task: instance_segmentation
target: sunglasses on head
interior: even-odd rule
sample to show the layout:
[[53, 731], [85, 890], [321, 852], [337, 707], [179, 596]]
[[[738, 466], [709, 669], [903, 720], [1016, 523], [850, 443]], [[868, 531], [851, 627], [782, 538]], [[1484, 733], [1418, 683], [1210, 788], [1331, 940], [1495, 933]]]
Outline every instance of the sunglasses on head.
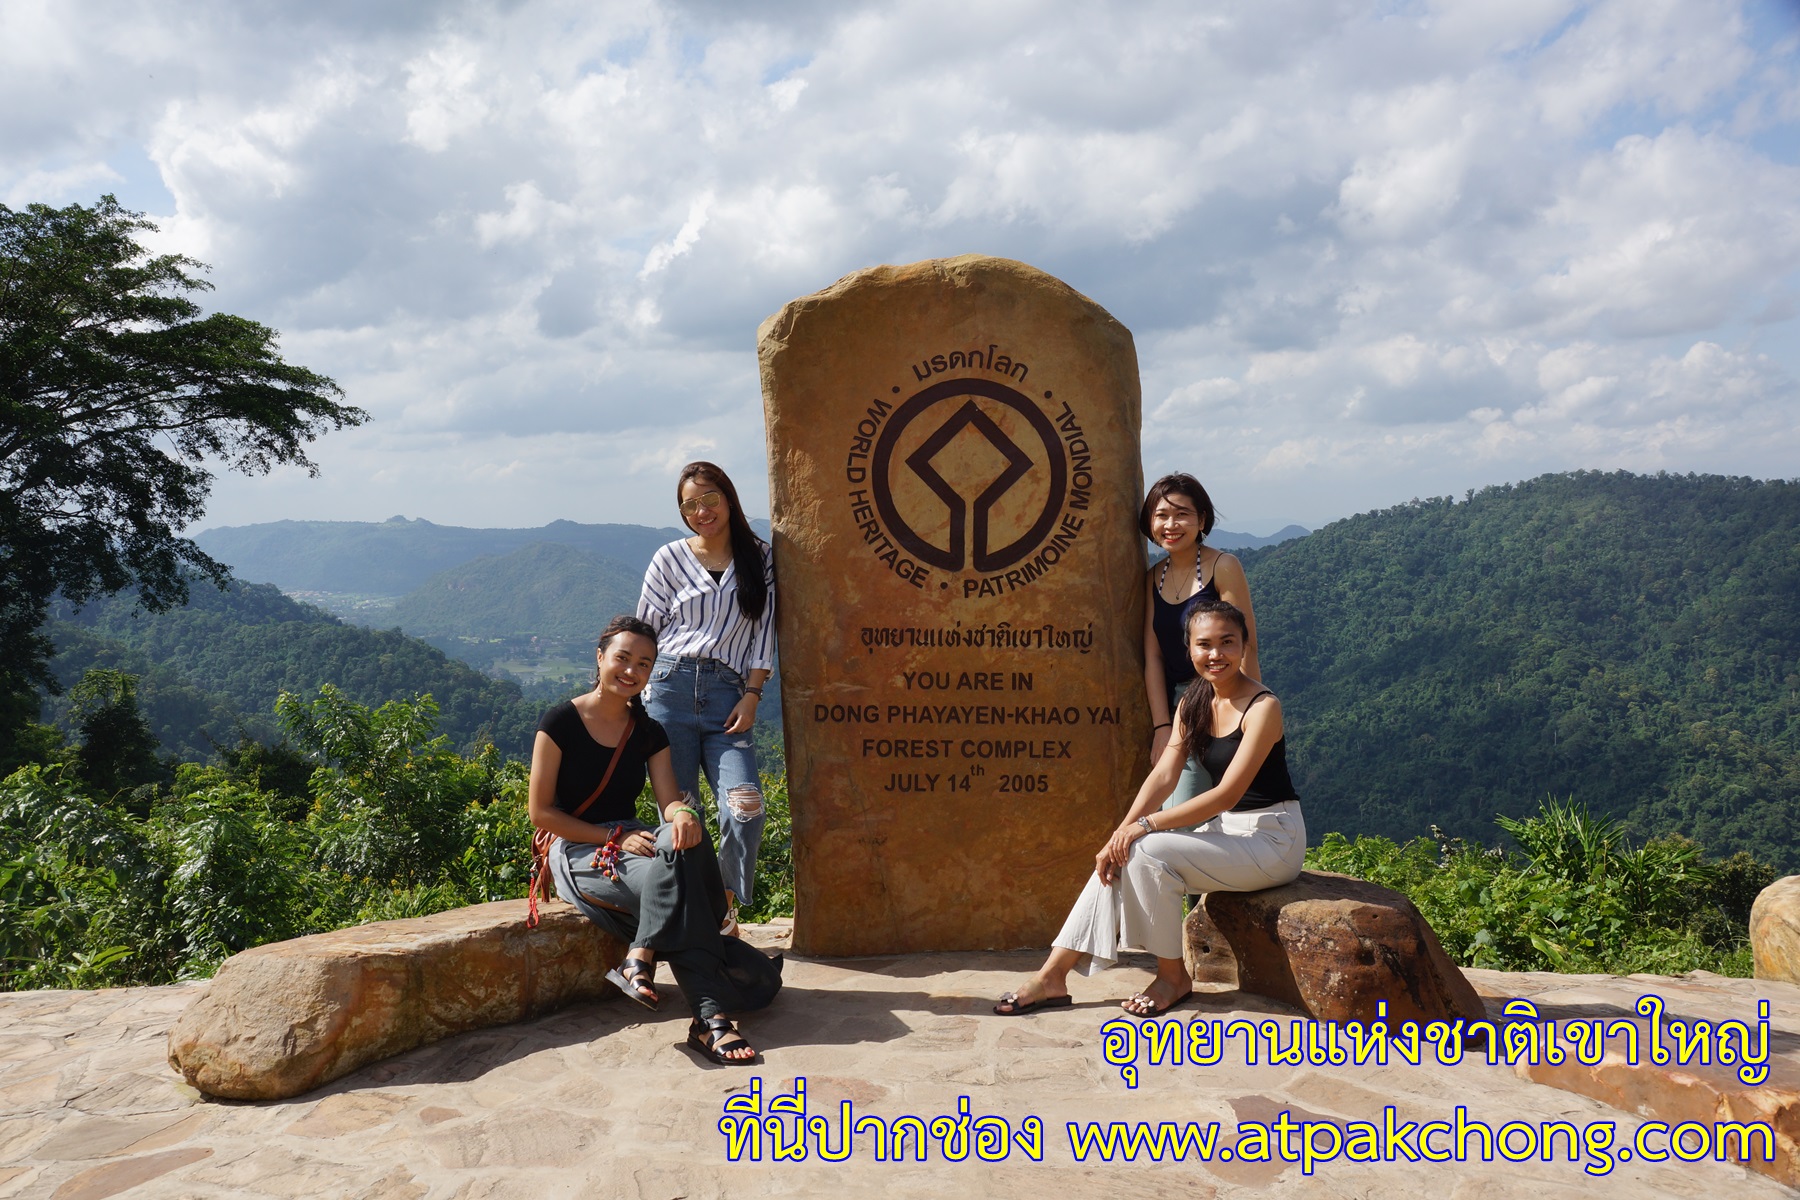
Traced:
[[695, 515], [700, 509], [715, 510], [722, 501], [722, 493], [717, 490], [712, 490], [680, 502], [679, 507], [682, 514], [686, 516]]

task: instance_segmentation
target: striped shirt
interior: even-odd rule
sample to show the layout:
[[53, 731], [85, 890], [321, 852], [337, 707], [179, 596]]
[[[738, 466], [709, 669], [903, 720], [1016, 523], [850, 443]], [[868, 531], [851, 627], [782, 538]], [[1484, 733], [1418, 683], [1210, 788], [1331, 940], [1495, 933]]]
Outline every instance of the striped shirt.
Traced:
[[690, 549], [685, 538], [660, 547], [647, 570], [636, 614], [658, 631], [658, 654], [718, 659], [742, 675], [753, 669], [773, 670], [775, 663], [774, 607], [775, 599], [773, 560], [770, 548], [761, 543], [768, 600], [761, 618], [752, 622], [743, 615], [738, 604], [735, 563], [727, 567], [716, 583]]

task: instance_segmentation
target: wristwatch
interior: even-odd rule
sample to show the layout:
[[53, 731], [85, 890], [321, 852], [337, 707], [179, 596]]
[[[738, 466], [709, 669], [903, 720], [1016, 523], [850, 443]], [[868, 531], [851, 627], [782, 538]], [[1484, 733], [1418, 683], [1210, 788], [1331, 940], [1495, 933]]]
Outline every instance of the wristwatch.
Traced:
[[1156, 832], [1147, 814], [1138, 818], [1136, 823], [1147, 833]]

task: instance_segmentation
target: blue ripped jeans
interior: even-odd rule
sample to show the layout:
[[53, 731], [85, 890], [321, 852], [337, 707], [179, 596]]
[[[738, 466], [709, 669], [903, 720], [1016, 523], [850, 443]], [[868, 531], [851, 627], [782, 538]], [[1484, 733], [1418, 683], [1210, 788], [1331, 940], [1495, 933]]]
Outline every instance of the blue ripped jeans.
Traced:
[[699, 775], [703, 770], [719, 809], [719, 867], [725, 885], [742, 903], [751, 900], [758, 850], [766, 818], [751, 730], [731, 735], [724, 731], [731, 712], [744, 694], [745, 681], [734, 669], [717, 660], [659, 655], [643, 700], [650, 716], [662, 725], [669, 739], [672, 764], [679, 789], [699, 799]]

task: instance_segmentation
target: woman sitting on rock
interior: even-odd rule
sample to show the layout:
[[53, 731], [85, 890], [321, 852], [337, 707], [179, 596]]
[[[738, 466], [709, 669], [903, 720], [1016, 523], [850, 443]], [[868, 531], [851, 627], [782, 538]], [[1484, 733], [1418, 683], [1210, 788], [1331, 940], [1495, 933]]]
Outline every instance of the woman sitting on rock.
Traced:
[[[656, 635], [649, 625], [634, 617], [620, 616], [609, 622], [598, 641], [595, 689], [551, 709], [541, 719], [534, 743], [527, 804], [559, 895], [630, 947], [623, 964], [606, 976], [630, 998], [653, 1009], [661, 1002], [653, 984], [655, 955], [667, 959], [693, 1013], [688, 1044], [716, 1063], [749, 1065], [759, 1057], [723, 1014], [766, 1007], [779, 989], [781, 962], [719, 931], [729, 907], [717, 859], [703, 823], [677, 790], [666, 733], [639, 701], [656, 660]], [[648, 775], [663, 822], [654, 831], [636, 818], [635, 801]]]
[[[1183, 896], [1192, 892], [1259, 890], [1291, 882], [1302, 870], [1306, 836], [1297, 797], [1287, 771], [1281, 709], [1276, 697], [1242, 669], [1249, 633], [1244, 613], [1229, 603], [1210, 601], [1195, 605], [1186, 617], [1186, 647], [1197, 676], [1175, 709], [1174, 734], [1144, 782], [1124, 820], [1096, 856], [1096, 866], [1040, 971], [1018, 990], [1003, 997], [994, 1012], [1009, 1016], [1071, 1004], [1066, 976], [1079, 966], [1088, 974], [1113, 964], [1122, 948], [1144, 949], [1157, 956], [1156, 978], [1148, 988], [1122, 1002], [1131, 1015], [1157, 1016], [1189, 997], [1193, 987], [1183, 962]], [[1206, 789], [1163, 808], [1190, 757], [1202, 767]]]

